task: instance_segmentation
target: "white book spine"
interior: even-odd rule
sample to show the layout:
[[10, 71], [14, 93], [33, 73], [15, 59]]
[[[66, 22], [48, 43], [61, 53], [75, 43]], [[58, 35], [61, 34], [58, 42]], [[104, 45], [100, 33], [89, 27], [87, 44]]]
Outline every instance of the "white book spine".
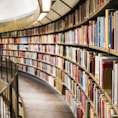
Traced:
[[113, 77], [114, 81], [114, 104], [117, 105], [117, 81], [116, 81], [118, 77], [118, 68], [116, 63], [114, 66], [114, 79]]

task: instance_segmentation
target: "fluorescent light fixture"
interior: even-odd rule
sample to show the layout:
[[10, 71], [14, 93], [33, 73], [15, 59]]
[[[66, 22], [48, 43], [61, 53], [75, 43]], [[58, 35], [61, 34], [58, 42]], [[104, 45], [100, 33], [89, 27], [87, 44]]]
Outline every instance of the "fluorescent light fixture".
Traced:
[[40, 14], [37, 20], [37, 21], [41, 21], [47, 14], [50, 10], [52, 2], [52, 0], [40, 0], [41, 13]]
[[37, 21], [36, 21], [31, 24], [34, 25], [39, 22]]
[[50, 10], [51, 5], [52, 1], [53, 0], [41, 0], [41, 6], [42, 10], [41, 8], [42, 11], [40, 12], [49, 12]]
[[47, 14], [48, 13], [40, 13], [39, 17], [38, 17], [37, 21], [41, 21]]

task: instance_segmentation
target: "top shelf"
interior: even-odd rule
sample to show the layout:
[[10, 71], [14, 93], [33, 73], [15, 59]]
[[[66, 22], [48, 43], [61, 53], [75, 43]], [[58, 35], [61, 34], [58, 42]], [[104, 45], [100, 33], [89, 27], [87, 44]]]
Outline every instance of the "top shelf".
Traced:
[[[44, 26], [38, 27], [22, 30], [15, 31], [2, 33], [0, 36], [1, 38], [16, 37], [31, 36], [52, 34], [62, 32], [69, 31], [67, 30], [73, 29], [77, 27], [81, 27], [79, 26], [89, 24], [89, 21], [92, 20], [96, 19], [98, 15], [99, 16], [106, 14], [104, 13], [106, 8], [112, 8], [110, 7], [116, 8], [117, 6], [118, 5], [114, 3], [118, 3], [118, 1], [116, 0], [105, 0], [107, 1], [91, 14], [89, 12], [87, 13], [87, 7], [84, 11], [86, 12], [85, 14], [89, 14], [86, 16], [77, 23], [76, 18], [74, 20], [74, 16], [75, 18], [78, 13], [79, 16], [83, 14], [79, 14], [79, 12], [76, 13], [77, 8], [76, 8], [72, 11], [71, 15], [68, 15], [68, 14], [62, 18], [57, 21], [55, 21]], [[81, 6], [82, 8], [84, 3], [81, 3]], [[80, 2], [77, 4], [80, 5]], [[81, 10], [83, 8], [79, 9]], [[86, 0], [88, 1], [90, 0]], [[73, 21], [70, 21], [71, 20]], [[69, 25], [66, 25], [67, 24]]]

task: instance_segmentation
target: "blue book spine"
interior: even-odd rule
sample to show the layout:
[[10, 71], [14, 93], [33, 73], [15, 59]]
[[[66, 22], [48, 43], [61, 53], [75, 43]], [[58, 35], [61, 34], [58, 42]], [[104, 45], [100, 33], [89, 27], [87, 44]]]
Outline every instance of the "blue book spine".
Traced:
[[83, 89], [84, 87], [84, 72], [82, 70], [81, 75], [81, 83]]
[[21, 50], [23, 50], [23, 45], [19, 44], [21, 45], [18, 45], [18, 49]]
[[27, 43], [28, 41], [27, 37], [22, 37], [21, 39], [21, 43]]
[[67, 75], [65, 77], [65, 83], [68, 88], [68, 80], [69, 82]]
[[96, 37], [95, 46], [98, 46], [99, 34], [99, 24], [97, 19], [96, 28]]
[[104, 33], [105, 27], [104, 28], [105, 25], [105, 18], [104, 17], [100, 17], [100, 47], [104, 47], [105, 41], [105, 31]]
[[109, 48], [113, 48], [113, 35], [112, 22], [112, 17], [114, 14], [114, 12], [111, 12], [108, 20], [109, 20]]
[[53, 75], [56, 76], [56, 69], [53, 65], [52, 67]]
[[3, 50], [0, 50], [0, 55], [2, 55], [3, 54]]
[[83, 88], [85, 92], [86, 89], [86, 75], [84, 70], [83, 75]]
[[97, 46], [100, 47], [100, 34], [101, 36], [100, 31], [100, 17], [98, 17], [98, 35]]

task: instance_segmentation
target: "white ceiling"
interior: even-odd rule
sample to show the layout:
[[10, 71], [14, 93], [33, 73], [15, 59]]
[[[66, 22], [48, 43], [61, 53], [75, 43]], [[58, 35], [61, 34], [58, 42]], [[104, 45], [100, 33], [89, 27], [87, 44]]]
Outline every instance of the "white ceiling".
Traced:
[[37, 23], [36, 24], [32, 24], [31, 27], [33, 26], [34, 27], [39, 26], [43, 24], [46, 24], [52, 21], [54, 21], [58, 19], [62, 16], [69, 12], [71, 9], [72, 8], [81, 0], [56, 0], [56, 1], [52, 6], [50, 11], [47, 15], [47, 16], [43, 18], [40, 22], [41, 22], [41, 24]]
[[24, 29], [39, 26], [43, 25], [56, 20], [60, 18], [62, 16], [69, 12], [79, 1], [80, 0], [56, 0], [52, 6], [50, 11], [47, 15], [47, 16], [43, 18], [40, 22], [36, 22], [38, 17], [40, 13], [40, 7], [38, 2], [41, 0], [38, 0], [5, 0], [0, 0], [0, 32], [12, 31], [13, 30]]
[[11, 20], [20, 18], [31, 15], [32, 14], [36, 11], [39, 6], [38, 1], [36, 0], [19, 0], [21, 1], [17, 0], [0, 0], [0, 23], [2, 22], [6, 22], [11, 21]]

